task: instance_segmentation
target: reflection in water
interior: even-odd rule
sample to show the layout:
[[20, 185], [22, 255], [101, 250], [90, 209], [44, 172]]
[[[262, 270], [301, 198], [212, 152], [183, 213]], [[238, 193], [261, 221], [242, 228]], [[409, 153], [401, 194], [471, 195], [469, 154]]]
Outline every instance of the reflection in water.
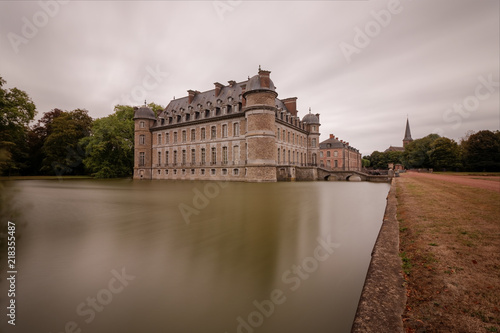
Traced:
[[[17, 205], [24, 207], [23, 216], [28, 222], [18, 253], [19, 266], [17, 299], [19, 316], [16, 327], [20, 331], [63, 332], [67, 324], [76, 326], [85, 332], [344, 332], [350, 329], [370, 258], [370, 254], [382, 221], [388, 185], [367, 183], [304, 182], [267, 184], [140, 181], [119, 180], [81, 181], [24, 181], [15, 183]], [[131, 278], [121, 290], [115, 276], [124, 270]], [[328, 251], [328, 243], [336, 243]]]

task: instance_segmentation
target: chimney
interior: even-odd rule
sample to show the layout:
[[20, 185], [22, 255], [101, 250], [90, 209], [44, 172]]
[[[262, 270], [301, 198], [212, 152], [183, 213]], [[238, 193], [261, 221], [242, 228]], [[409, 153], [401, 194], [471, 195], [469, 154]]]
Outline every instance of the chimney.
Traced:
[[196, 91], [192, 90], [188, 90], [187, 93], [188, 91], [188, 104], [191, 104], [196, 94]]
[[297, 112], [296, 103], [297, 97], [290, 97], [292, 98], [287, 98], [281, 101], [285, 104], [285, 105], [287, 109], [292, 115], [293, 116], [297, 116]]
[[218, 97], [219, 96], [221, 91], [224, 86], [221, 83], [217, 82], [216, 82], [214, 83], [215, 87], [215, 97]]
[[318, 119], [318, 122], [320, 118], [320, 114], [318, 112], [316, 115]]
[[333, 134], [330, 134], [330, 139], [334, 139], [335, 138]]
[[268, 71], [260, 69], [260, 65], [258, 74], [260, 79], [260, 86], [264, 88], [270, 88], [270, 71]]
[[245, 97], [243, 97], [246, 90], [246, 84], [242, 84], [241, 86], [242, 92], [241, 91], [242, 97], [242, 107], [245, 107], [246, 105], [246, 101]]
[[232, 88], [236, 83], [234, 80], [229, 80], [228, 82], [230, 87]]

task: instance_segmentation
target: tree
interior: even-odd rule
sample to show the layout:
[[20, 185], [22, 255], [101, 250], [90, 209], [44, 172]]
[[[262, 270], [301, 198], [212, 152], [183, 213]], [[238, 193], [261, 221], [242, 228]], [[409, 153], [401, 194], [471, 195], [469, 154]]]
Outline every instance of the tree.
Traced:
[[430, 146], [429, 155], [429, 160], [432, 168], [440, 170], [445, 169], [450, 169], [454, 170], [462, 167], [460, 160], [460, 148], [455, 141], [445, 137], [441, 137], [432, 142]]
[[473, 134], [472, 134], [466, 139], [462, 141], [462, 146], [464, 157], [464, 161], [466, 168], [472, 171], [500, 171], [500, 132], [498, 131], [493, 132], [488, 130], [483, 130]]
[[365, 168], [370, 167], [370, 160], [365, 158], [363, 158], [362, 161], [362, 167]]
[[430, 134], [425, 137], [413, 141], [406, 146], [402, 157], [404, 166], [407, 168], [433, 168], [429, 157], [429, 152], [431, 149], [431, 144], [441, 136], [434, 134]]
[[43, 150], [44, 143], [47, 138], [53, 131], [53, 123], [55, 119], [64, 114], [62, 110], [56, 108], [48, 112], [46, 111], [36, 125], [32, 126], [28, 134], [27, 141], [28, 150], [29, 156], [27, 162], [27, 166], [24, 172], [30, 175], [35, 175], [40, 173], [43, 165], [43, 160], [45, 157]]
[[374, 151], [369, 157], [370, 165], [375, 169], [387, 169], [389, 163], [393, 163], [396, 164], [401, 163], [402, 159], [402, 152], [397, 151], [393, 151], [383, 152]]
[[0, 154], [2, 157], [0, 160], [0, 173], [5, 174], [18, 173], [24, 167], [27, 156], [26, 149], [26, 140], [29, 129], [29, 122], [34, 119], [36, 112], [36, 107], [26, 92], [22, 91], [17, 88], [8, 89], [4, 89], [3, 85], [7, 82], [0, 76]]
[[93, 176], [100, 178], [126, 177], [132, 175], [134, 160], [134, 123], [133, 119], [134, 113], [134, 109], [129, 106], [117, 105], [115, 108], [115, 113], [106, 117], [95, 120], [91, 130], [91, 136], [83, 139], [81, 143], [85, 148], [86, 156], [84, 163], [87, 169], [91, 172]]
[[51, 123], [50, 133], [47, 137], [43, 145], [43, 152], [45, 156], [43, 163], [42, 171], [49, 173], [58, 175], [69, 174], [84, 174], [84, 166], [82, 162], [84, 157], [84, 152], [78, 142], [83, 138], [89, 136], [92, 119], [88, 114], [88, 110], [78, 109], [68, 112], [64, 112], [59, 116], [54, 119]]

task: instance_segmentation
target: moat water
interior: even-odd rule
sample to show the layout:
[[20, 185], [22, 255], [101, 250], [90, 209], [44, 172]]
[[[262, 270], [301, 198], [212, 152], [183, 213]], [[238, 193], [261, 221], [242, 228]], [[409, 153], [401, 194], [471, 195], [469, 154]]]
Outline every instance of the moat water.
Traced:
[[[16, 332], [81, 332], [104, 333], [114, 332], [233, 333], [304, 333], [349, 332], [351, 327], [370, 260], [370, 254], [382, 222], [389, 185], [364, 182], [304, 182], [261, 184], [237, 183], [107, 180], [5, 181], [3, 190], [16, 225]], [[6, 256], [1, 254], [1, 315], [0, 332], [8, 331]]]

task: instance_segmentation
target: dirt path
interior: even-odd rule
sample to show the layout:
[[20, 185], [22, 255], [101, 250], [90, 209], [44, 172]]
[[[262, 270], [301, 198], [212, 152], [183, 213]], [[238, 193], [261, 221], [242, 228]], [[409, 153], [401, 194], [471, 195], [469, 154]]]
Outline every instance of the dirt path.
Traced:
[[413, 177], [418, 177], [432, 179], [440, 181], [451, 182], [458, 184], [474, 187], [500, 192], [500, 177], [467, 176], [448, 175], [428, 173], [408, 172], [408, 175], [411, 175]]
[[397, 179], [398, 218], [400, 231], [400, 255], [402, 259], [407, 291], [407, 303], [403, 318], [405, 332], [500, 332], [500, 250], [500, 194], [498, 190], [498, 182], [492, 181], [494, 190], [485, 190], [484, 184], [488, 184], [488, 180], [472, 179], [468, 177], [431, 174], [407, 173]]

